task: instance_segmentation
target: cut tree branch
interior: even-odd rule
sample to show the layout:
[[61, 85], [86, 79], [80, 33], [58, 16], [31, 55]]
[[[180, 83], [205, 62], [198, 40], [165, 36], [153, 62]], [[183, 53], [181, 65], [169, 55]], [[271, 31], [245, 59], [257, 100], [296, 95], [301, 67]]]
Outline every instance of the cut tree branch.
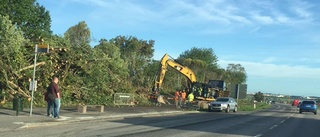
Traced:
[[[19, 71], [22, 71], [27, 69], [35, 67], [33, 66], [35, 65], [31, 65], [20, 69]], [[43, 65], [46, 63], [44, 62], [40, 62], [36, 64], [36, 66]]]
[[9, 81], [7, 81], [8, 83], [9, 84], [18, 90], [18, 92], [22, 94], [24, 97], [29, 98], [30, 98], [30, 95], [29, 95], [20, 88], [15, 84], [13, 82]]

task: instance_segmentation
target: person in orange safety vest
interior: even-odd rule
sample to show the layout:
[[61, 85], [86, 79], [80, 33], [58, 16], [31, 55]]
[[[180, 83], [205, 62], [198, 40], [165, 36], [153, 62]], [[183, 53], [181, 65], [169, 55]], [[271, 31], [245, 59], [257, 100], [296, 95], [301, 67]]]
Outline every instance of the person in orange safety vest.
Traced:
[[180, 103], [181, 106], [185, 104], [186, 98], [186, 94], [185, 90], [182, 90], [181, 94], [181, 98]]
[[174, 97], [176, 107], [179, 107], [179, 102], [180, 94], [178, 90], [176, 90], [175, 95], [175, 99]]

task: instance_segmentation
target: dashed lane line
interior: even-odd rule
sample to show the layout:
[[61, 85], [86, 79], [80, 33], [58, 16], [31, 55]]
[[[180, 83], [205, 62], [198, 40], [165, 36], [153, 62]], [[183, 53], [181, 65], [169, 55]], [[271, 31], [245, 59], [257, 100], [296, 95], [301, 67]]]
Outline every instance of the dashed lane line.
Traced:
[[271, 130], [279, 125], [275, 125], [269, 128]]

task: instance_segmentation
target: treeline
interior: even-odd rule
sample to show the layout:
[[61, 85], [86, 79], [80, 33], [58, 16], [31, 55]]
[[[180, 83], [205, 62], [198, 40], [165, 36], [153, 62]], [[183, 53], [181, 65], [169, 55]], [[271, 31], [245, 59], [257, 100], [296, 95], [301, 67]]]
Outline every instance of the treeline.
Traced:
[[[25, 98], [30, 98], [29, 83], [32, 78], [33, 73], [34, 53], [35, 45], [43, 42], [50, 45], [50, 52], [38, 54], [37, 58], [36, 79], [38, 83], [37, 90], [34, 95], [34, 105], [44, 105], [43, 94], [50, 81], [53, 76], [57, 76], [61, 79], [59, 84], [63, 92], [63, 105], [72, 105], [80, 103], [91, 104], [108, 104], [113, 102], [113, 93], [133, 93], [137, 95], [135, 98], [141, 102], [147, 100], [140, 94], [145, 93], [150, 93], [159, 69], [159, 61], [153, 59], [155, 41], [140, 39], [134, 36], [120, 36], [110, 39], [101, 39], [97, 45], [91, 46], [91, 32], [84, 20], [66, 30], [63, 36], [56, 35], [50, 30], [51, 20], [49, 12], [34, 0], [19, 0], [15, 1], [7, 0], [0, 1], [0, 66], [0, 96], [10, 100], [18, 93]], [[198, 81], [204, 82], [210, 79], [215, 79], [224, 80], [230, 83], [246, 83], [246, 73], [244, 68], [239, 64], [230, 64], [226, 69], [220, 68], [217, 63], [218, 59], [212, 48], [199, 48], [195, 47], [180, 54], [177, 60], [195, 71]], [[169, 93], [186, 84], [186, 79], [180, 74], [169, 68], [163, 83], [163, 92]]]

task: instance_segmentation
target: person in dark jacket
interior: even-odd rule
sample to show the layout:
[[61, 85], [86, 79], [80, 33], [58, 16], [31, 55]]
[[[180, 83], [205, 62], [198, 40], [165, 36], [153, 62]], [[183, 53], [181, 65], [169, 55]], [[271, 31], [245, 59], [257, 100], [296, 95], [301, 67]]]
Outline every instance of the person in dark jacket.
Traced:
[[49, 87], [49, 91], [53, 94], [54, 98], [55, 98], [53, 102], [53, 117], [56, 118], [60, 118], [60, 113], [59, 115], [60, 110], [60, 106], [61, 92], [59, 89], [58, 83], [59, 81], [58, 77], [54, 77], [52, 82], [51, 83]]
[[49, 96], [49, 90], [48, 92], [49, 86], [47, 90], [44, 94], [44, 99], [47, 103], [47, 116], [52, 116], [53, 118], [53, 110], [54, 112], [53, 107], [54, 107], [53, 104], [54, 100], [50, 100], [48, 96]]

